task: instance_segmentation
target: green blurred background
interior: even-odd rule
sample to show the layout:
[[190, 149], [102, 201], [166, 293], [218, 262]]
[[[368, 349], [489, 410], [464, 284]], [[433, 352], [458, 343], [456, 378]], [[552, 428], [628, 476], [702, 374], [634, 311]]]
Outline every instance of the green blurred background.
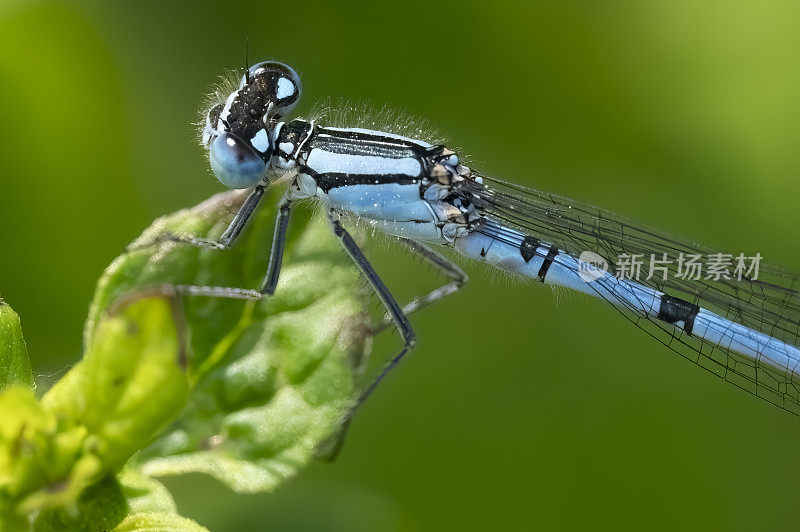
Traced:
[[[222, 189], [209, 174], [191, 125], [204, 92], [223, 69], [241, 65], [248, 34], [251, 60], [275, 57], [300, 71], [306, 92], [300, 111], [329, 94], [400, 107], [435, 124], [488, 173], [597, 204], [659, 228], [731, 252], [761, 253], [768, 262], [800, 271], [796, 241], [800, 123], [800, 5], [795, 1], [539, 2], [512, 1], [296, 2], [35, 1], [3, 0], [0, 4], [0, 183], [0, 291], [21, 315], [33, 363], [42, 387], [58, 379], [81, 355], [81, 328], [96, 279], [115, 255], [157, 216], [193, 204]], [[641, 334], [600, 303], [535, 287], [521, 289], [483, 270], [471, 268], [473, 282], [462, 293], [414, 317], [420, 345], [361, 411], [337, 463], [315, 464], [274, 494], [240, 496], [201, 476], [167, 480], [182, 512], [214, 530], [680, 529], [796, 529], [800, 524], [800, 421], [712, 377]], [[379, 271], [402, 298], [438, 282], [420, 266], [399, 261], [393, 251], [372, 249]], [[395, 335], [382, 336], [373, 355], [385, 357], [399, 344]]]

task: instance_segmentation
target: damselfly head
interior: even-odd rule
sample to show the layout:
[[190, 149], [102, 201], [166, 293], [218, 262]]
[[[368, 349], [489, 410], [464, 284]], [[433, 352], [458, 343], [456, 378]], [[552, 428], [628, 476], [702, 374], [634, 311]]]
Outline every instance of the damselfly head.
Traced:
[[242, 77], [238, 85], [227, 97], [225, 101], [213, 106], [207, 114], [203, 131], [203, 144], [208, 148], [211, 167], [219, 181], [230, 188], [248, 188], [257, 184], [268, 172], [273, 152], [274, 130], [280, 119], [294, 109], [300, 97], [302, 89], [299, 77], [295, 71], [285, 64], [273, 61], [265, 61], [251, 66]]

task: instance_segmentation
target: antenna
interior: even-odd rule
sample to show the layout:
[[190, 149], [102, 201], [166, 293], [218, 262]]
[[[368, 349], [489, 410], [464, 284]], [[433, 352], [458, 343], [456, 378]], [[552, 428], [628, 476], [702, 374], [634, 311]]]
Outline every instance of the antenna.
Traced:
[[245, 37], [245, 48], [244, 65], [244, 69], [246, 81], [247, 85], [250, 83], [249, 72], [249, 33]]

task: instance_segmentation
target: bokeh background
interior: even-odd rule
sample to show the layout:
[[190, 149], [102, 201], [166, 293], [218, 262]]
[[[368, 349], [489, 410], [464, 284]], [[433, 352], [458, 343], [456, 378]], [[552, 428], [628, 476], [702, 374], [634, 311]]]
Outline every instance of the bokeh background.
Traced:
[[[527, 1], [281, 2], [48, 1], [2, 0], [0, 11], [0, 292], [20, 314], [40, 387], [56, 380], [81, 356], [81, 328], [96, 279], [115, 255], [157, 216], [193, 204], [220, 190], [193, 139], [193, 123], [202, 95], [223, 69], [242, 65], [248, 34], [251, 59], [274, 58], [291, 63], [302, 75], [306, 93], [299, 112], [329, 94], [399, 107], [434, 123], [488, 173], [606, 207], [653, 226], [731, 252], [761, 253], [768, 262], [800, 271], [797, 237], [800, 158], [800, 4], [793, 1]], [[521, 288], [471, 267], [472, 283], [462, 293], [414, 317], [420, 345], [360, 412], [338, 462], [314, 465], [273, 494], [238, 496], [203, 476], [167, 479], [182, 512], [214, 530], [450, 530], [585, 529], [713, 530], [796, 529], [800, 524], [800, 420], [721, 382], [641, 334], [598, 302], [534, 287]], [[440, 281], [379, 246], [371, 251], [388, 284], [404, 297]], [[373, 356], [387, 356], [398, 344], [395, 335], [382, 336]]]

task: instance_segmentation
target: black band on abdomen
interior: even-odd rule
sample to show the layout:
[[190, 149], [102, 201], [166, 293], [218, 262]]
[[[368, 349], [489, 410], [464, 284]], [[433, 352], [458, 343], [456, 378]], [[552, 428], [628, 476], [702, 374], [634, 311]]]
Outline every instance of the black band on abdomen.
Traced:
[[664, 294], [661, 298], [660, 306], [658, 316], [660, 320], [673, 324], [680, 322], [684, 323], [683, 327], [686, 333], [691, 335], [695, 318], [699, 312], [700, 307], [682, 299]]
[[539, 245], [539, 240], [530, 236], [526, 236], [520, 245], [520, 253], [523, 259], [526, 263], [530, 261], [535, 255], [536, 250]]
[[539, 279], [543, 282], [545, 282], [545, 278], [547, 273], [555, 258], [560, 252], [554, 247], [550, 247], [546, 256], [538, 273]]

